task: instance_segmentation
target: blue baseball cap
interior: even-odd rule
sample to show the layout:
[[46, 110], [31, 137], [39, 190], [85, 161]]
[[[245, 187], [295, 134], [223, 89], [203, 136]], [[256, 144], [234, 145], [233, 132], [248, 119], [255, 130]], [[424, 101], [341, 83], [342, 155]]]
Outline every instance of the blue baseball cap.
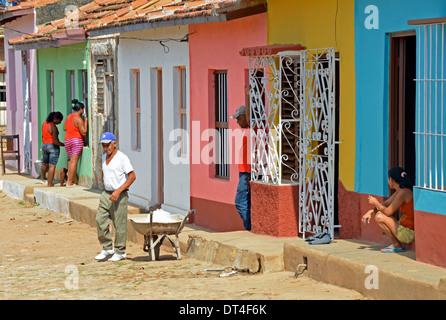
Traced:
[[116, 138], [114, 134], [110, 132], [106, 132], [101, 135], [101, 143], [109, 143], [113, 141], [116, 141]]

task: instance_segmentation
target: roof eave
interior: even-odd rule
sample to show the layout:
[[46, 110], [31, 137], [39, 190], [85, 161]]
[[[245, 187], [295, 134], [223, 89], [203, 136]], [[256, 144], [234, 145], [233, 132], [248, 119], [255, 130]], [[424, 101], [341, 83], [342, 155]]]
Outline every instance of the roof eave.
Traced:
[[8, 23], [20, 17], [27, 15], [34, 14], [34, 8], [29, 8], [27, 9], [23, 9], [11, 11], [5, 11], [1, 13], [0, 14], [0, 23], [3, 24]]
[[119, 26], [102, 26], [95, 28], [89, 29], [90, 36], [97, 36], [141, 30], [146, 29], [193, 24], [215, 22], [223, 22], [266, 12], [266, 7], [267, 3], [266, 0], [237, 0], [235, 4], [226, 8], [217, 9], [213, 15], [209, 15], [194, 17], [179, 18], [163, 20], [154, 19], [154, 21], [140, 22], [125, 21], [121, 22]]
[[266, 0], [238, 0], [235, 5], [230, 6], [226, 8], [217, 9], [216, 12], [218, 14], [226, 14], [228, 21], [241, 18], [267, 12], [267, 4]]
[[23, 43], [11, 44], [14, 50], [28, 50], [37, 49], [50, 48], [59, 47], [60, 45], [58, 40], [46, 40], [44, 41], [36, 41]]
[[201, 23], [218, 22], [227, 21], [226, 15], [220, 15], [216, 16], [204, 16], [189, 18], [185, 18], [166, 20], [141, 23], [127, 23], [123, 22], [120, 26], [114, 26], [109, 27], [105, 26], [89, 30], [89, 33], [91, 37], [101, 36], [106, 35], [118, 33], [122, 33], [163, 27], [175, 26], [195, 24]]

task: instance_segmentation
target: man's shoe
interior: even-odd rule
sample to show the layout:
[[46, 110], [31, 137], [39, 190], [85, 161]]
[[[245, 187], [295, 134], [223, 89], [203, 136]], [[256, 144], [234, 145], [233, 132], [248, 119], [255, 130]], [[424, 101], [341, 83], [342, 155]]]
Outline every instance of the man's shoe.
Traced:
[[110, 249], [112, 250], [103, 250], [94, 258], [97, 260], [102, 260], [108, 257], [109, 256], [114, 254], [114, 249]]
[[119, 261], [126, 258], [126, 254], [125, 253], [121, 254], [115, 253], [114, 254], [110, 259], [107, 260], [110, 261], [114, 262]]

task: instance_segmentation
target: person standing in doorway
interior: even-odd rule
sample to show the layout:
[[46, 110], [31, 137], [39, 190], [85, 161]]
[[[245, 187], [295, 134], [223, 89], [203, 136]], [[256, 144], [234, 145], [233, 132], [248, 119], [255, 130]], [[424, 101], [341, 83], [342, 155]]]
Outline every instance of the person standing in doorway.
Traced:
[[75, 185], [73, 181], [77, 170], [77, 164], [81, 155], [84, 144], [84, 138], [87, 132], [88, 124], [88, 117], [85, 115], [83, 120], [81, 116], [85, 112], [84, 104], [75, 99], [72, 101], [73, 105], [73, 111], [67, 118], [64, 124], [64, 130], [66, 131], [65, 140], [65, 148], [69, 158], [67, 166], [68, 167], [66, 187], [74, 187]]
[[249, 125], [248, 118], [246, 114], [246, 106], [243, 105], [238, 107], [235, 113], [231, 117], [231, 119], [236, 119], [238, 125], [243, 129], [242, 142], [242, 147], [240, 150], [238, 166], [239, 166], [239, 180], [235, 200], [235, 205], [244, 225], [245, 230], [251, 231], [251, 197], [250, 193], [251, 167], [248, 149], [249, 137]]
[[[97, 260], [103, 260], [109, 256], [114, 255], [107, 261], [118, 261], [126, 258], [127, 222], [128, 190], [131, 185], [136, 179], [135, 173], [128, 157], [116, 148], [117, 143], [116, 138], [111, 132], [104, 132], [101, 137], [101, 141], [104, 153], [102, 157], [102, 169], [104, 188], [105, 190], [101, 193], [96, 219], [98, 239], [103, 249], [95, 258]], [[110, 230], [109, 231], [110, 221], [112, 221], [116, 231], [114, 247]]]
[[[42, 126], [42, 165], [41, 169], [42, 183], [48, 185], [48, 187], [52, 187], [56, 168], [60, 152], [60, 146], [64, 146], [64, 143], [59, 141], [59, 132], [56, 126], [61, 123], [63, 119], [63, 116], [61, 112], [51, 112]], [[46, 174], [48, 170], [48, 180], [46, 180]]]

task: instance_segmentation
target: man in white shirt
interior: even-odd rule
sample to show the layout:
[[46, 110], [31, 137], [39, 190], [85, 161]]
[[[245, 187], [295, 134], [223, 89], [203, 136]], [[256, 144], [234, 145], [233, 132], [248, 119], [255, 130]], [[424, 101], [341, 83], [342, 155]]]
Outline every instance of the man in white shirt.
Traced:
[[[95, 258], [97, 260], [103, 260], [111, 255], [114, 255], [107, 261], [118, 261], [126, 258], [125, 249], [126, 249], [127, 227], [128, 188], [135, 181], [136, 177], [129, 159], [125, 154], [119, 151], [116, 147], [116, 138], [111, 132], [105, 132], [101, 137], [101, 141], [104, 153], [102, 157], [102, 170], [103, 174], [104, 190], [100, 197], [100, 200], [96, 217], [98, 239], [103, 249]], [[116, 231], [114, 247], [110, 230], [110, 221], [112, 221]]]

